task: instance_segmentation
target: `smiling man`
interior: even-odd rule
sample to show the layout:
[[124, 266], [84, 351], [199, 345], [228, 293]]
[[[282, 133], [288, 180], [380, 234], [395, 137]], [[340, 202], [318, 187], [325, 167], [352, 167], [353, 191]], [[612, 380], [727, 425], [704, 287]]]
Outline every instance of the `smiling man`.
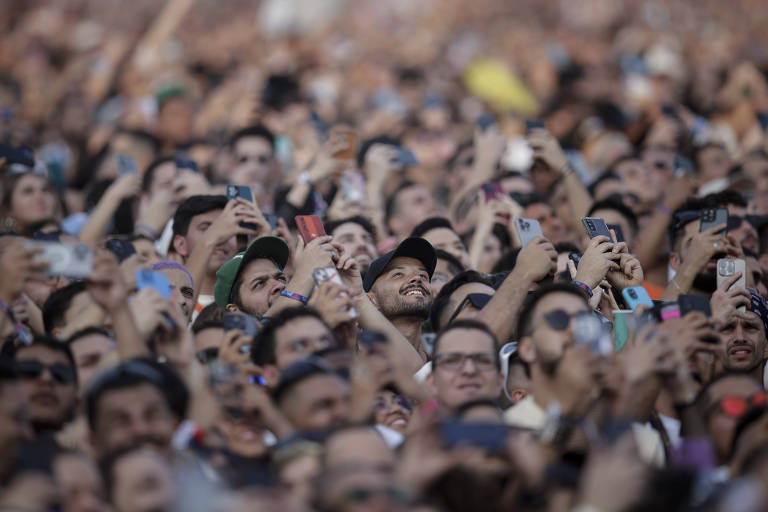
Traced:
[[345, 252], [349, 253], [357, 262], [363, 274], [368, 270], [372, 261], [379, 256], [375, 243], [375, 228], [368, 220], [360, 216], [355, 216], [349, 218], [329, 223], [325, 226], [327, 233], [334, 237], [334, 241], [339, 243], [343, 247]]
[[422, 345], [421, 335], [423, 321], [427, 319], [432, 301], [430, 281], [436, 265], [436, 257], [435, 250], [429, 242], [420, 238], [406, 238], [398, 247], [374, 261], [365, 275], [363, 286], [373, 304], [400, 332], [424, 358], [426, 353]]

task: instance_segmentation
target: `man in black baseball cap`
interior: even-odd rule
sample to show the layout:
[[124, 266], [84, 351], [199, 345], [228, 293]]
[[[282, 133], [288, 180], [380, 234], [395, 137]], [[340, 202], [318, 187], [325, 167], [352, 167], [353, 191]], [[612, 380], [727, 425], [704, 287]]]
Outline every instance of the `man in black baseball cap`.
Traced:
[[436, 265], [436, 254], [431, 244], [424, 239], [411, 237], [400, 243], [396, 249], [373, 261], [364, 277], [363, 286], [371, 301], [426, 360], [426, 356], [421, 339], [421, 325], [428, 316], [432, 300], [430, 281]]

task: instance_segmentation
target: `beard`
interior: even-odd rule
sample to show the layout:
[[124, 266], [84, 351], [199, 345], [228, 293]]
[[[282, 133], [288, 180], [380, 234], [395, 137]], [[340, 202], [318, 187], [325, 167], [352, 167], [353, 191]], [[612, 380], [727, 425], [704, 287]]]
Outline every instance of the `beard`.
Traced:
[[425, 321], [428, 317], [431, 304], [431, 299], [425, 297], [418, 300], [410, 301], [400, 295], [393, 297], [377, 297], [381, 312], [388, 319], [408, 317], [414, 317]]

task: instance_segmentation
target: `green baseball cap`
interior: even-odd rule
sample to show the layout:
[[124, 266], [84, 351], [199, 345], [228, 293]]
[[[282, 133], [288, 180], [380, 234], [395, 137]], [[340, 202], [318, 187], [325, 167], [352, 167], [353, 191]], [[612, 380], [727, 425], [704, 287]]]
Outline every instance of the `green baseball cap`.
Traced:
[[252, 261], [258, 259], [269, 259], [281, 270], [285, 268], [290, 256], [290, 250], [284, 239], [273, 236], [264, 236], [255, 239], [245, 251], [237, 255], [220, 267], [216, 274], [217, 278], [214, 289], [214, 300], [218, 307], [225, 308], [230, 301], [233, 286], [239, 275], [240, 271]]

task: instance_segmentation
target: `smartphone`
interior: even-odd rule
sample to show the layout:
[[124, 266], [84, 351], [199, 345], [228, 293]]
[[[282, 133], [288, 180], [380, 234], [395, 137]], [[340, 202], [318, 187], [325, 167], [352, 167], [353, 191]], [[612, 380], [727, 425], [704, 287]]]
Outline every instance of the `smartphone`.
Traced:
[[183, 169], [188, 170], [194, 172], [198, 172], [198, 167], [197, 163], [182, 152], [178, 152], [174, 157], [174, 161], [176, 169]]
[[137, 169], [135, 161], [132, 156], [126, 155], [117, 155], [116, 157], [118, 169], [120, 175], [136, 173]]
[[312, 273], [312, 276], [316, 284], [319, 285], [327, 281], [343, 286], [345, 286], [336, 268], [334, 267], [321, 267], [319, 268], [315, 268]]
[[545, 129], [545, 124], [542, 120], [538, 119], [525, 119], [525, 130], [527, 134], [532, 132], [533, 130], [540, 129]]
[[386, 344], [388, 341], [387, 337], [383, 334], [379, 332], [363, 329], [359, 334], [357, 340], [359, 345], [368, 347], [372, 347], [378, 344]]
[[166, 275], [160, 272], [147, 269], [139, 269], [135, 271], [137, 287], [139, 291], [146, 288], [151, 288], [155, 290], [166, 300], [170, 299], [171, 295], [171, 285]]
[[[737, 288], [746, 289], [746, 265], [744, 259], [724, 258], [717, 261], [717, 286], [719, 287], [723, 281], [740, 272], [741, 276], [729, 289]], [[737, 311], [743, 312], [746, 310], [746, 306], [740, 306]]]
[[687, 158], [680, 155], [675, 155], [673, 162], [673, 174], [675, 178], [680, 178], [687, 174], [693, 174], [693, 166], [691, 161]]
[[484, 132], [491, 126], [495, 124], [495, 121], [493, 117], [487, 114], [484, 114], [476, 118], [476, 123], [480, 130]]
[[305, 244], [307, 244], [316, 238], [327, 235], [326, 234], [324, 227], [319, 217], [315, 215], [308, 216], [295, 216], [295, 222]]
[[581, 220], [586, 230], [589, 237], [594, 238], [598, 236], [605, 236], [611, 240], [612, 240], [610, 232], [605, 222], [602, 218], [582, 217]]
[[4, 158], [9, 163], [16, 163], [24, 165], [31, 168], [35, 166], [34, 154], [32, 150], [26, 147], [19, 147], [17, 148], [5, 143], [0, 143], [0, 158]]
[[[258, 334], [260, 327], [259, 320], [250, 315], [238, 313], [225, 313], [222, 318], [223, 326], [225, 331], [238, 330], [242, 331], [246, 336], [254, 337]], [[241, 354], [249, 354], [251, 350], [251, 344], [245, 344], [238, 349]]]
[[[227, 200], [233, 200], [237, 198], [241, 198], [245, 200], [254, 203], [253, 199], [252, 192], [249, 186], [241, 185], [227, 185]], [[244, 228], [256, 231], [260, 230], [260, 228], [257, 224], [246, 222], [240, 222], [239, 225]]]
[[[585, 346], [595, 353], [600, 354], [604, 353], [602, 341], [602, 325], [599, 319], [593, 315], [580, 315], [573, 318], [571, 322], [571, 329], [573, 340], [575, 346]], [[610, 346], [609, 351], [614, 350]]]
[[680, 318], [681, 316], [680, 305], [676, 302], [666, 302], [659, 307], [659, 313], [660, 321], [664, 321], [672, 319]]
[[344, 172], [340, 177], [339, 183], [343, 199], [349, 202], [362, 202], [365, 198], [365, 183], [363, 177], [359, 173], [353, 172]]
[[757, 119], [762, 130], [765, 131], [768, 129], [768, 113], [764, 112], [758, 112], [756, 115]]
[[632, 310], [612, 310], [613, 318], [614, 346], [615, 352], [619, 352], [626, 344], [630, 332], [634, 326], [634, 318]]
[[518, 217], [514, 219], [514, 225], [520, 239], [521, 246], [524, 247], [533, 239], [538, 236], [539, 237], [543, 236], [539, 222], [537, 220], [526, 218]]
[[607, 224], [609, 230], [613, 230], [616, 236], [615, 242], [625, 242], [625, 238], [623, 234], [623, 231], [620, 225], [616, 224]]
[[509, 430], [505, 424], [495, 423], [471, 422], [465, 422], [458, 420], [441, 422], [438, 426], [438, 430], [445, 446], [450, 449], [462, 446], [471, 446], [492, 451], [500, 450], [507, 444]]
[[93, 251], [88, 245], [77, 243], [62, 243], [43, 241], [28, 241], [24, 243], [27, 247], [42, 248], [44, 253], [36, 256], [36, 261], [45, 261], [49, 263], [49, 267], [45, 274], [52, 276], [61, 276], [76, 279], [81, 279], [91, 275], [93, 268]]
[[[727, 226], [728, 218], [728, 210], [724, 208], [709, 208], [701, 210], [700, 227], [700, 233], [706, 230], [719, 225], [723, 225]], [[727, 227], [720, 232], [724, 237], [727, 233]]]
[[395, 162], [403, 166], [418, 166], [420, 162], [413, 152], [409, 149], [402, 147], [397, 147], [397, 155], [395, 158]]
[[498, 182], [492, 182], [490, 183], [484, 183], [481, 187], [483, 191], [486, 202], [496, 199], [504, 194], [501, 184]]
[[627, 305], [633, 311], [641, 304], [652, 308], [654, 304], [644, 287], [640, 286], [635, 286], [623, 289], [622, 294]]
[[356, 158], [357, 146], [357, 136], [355, 132], [347, 130], [339, 130], [334, 134], [337, 142], [344, 142], [348, 145], [345, 149], [338, 151], [332, 155], [335, 159], [346, 160], [353, 160]]
[[688, 313], [694, 311], [699, 311], [703, 313], [708, 317], [711, 316], [711, 310], [710, 301], [708, 296], [691, 295], [683, 294], [678, 297], [678, 303], [680, 307], [681, 316], [684, 316]]

